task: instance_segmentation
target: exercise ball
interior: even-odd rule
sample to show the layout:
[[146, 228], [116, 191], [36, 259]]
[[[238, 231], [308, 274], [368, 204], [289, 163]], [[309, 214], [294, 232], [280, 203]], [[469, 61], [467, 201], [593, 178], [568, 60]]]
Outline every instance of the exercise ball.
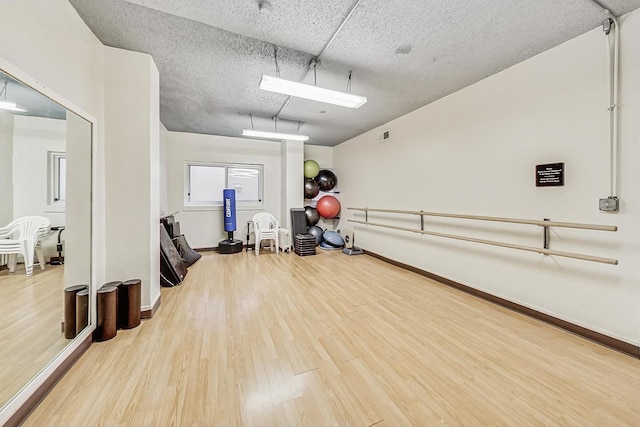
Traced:
[[335, 217], [339, 214], [341, 207], [340, 203], [336, 197], [329, 195], [325, 195], [319, 199], [316, 205], [316, 208], [320, 216], [330, 219]]
[[319, 247], [322, 249], [327, 250], [337, 250], [341, 249], [339, 247], [335, 247], [323, 240], [323, 241], [319, 243]]
[[324, 169], [319, 171], [315, 177], [315, 181], [317, 182], [319, 186], [321, 191], [330, 191], [336, 187], [337, 183], [337, 177], [333, 172], [329, 170]]
[[317, 162], [313, 160], [305, 160], [304, 163], [304, 174], [305, 178], [314, 178], [318, 175], [319, 171], [319, 166]]
[[344, 245], [344, 240], [342, 236], [336, 231], [326, 230], [323, 234], [322, 238], [324, 242], [331, 246], [335, 248], [342, 248]]
[[318, 244], [322, 241], [323, 237], [323, 233], [324, 231], [318, 226], [313, 226], [308, 227], [307, 232], [307, 233], [312, 235], [315, 237], [316, 243], [317, 244]]
[[311, 206], [307, 206], [303, 209], [305, 209], [305, 213], [307, 222], [307, 225], [310, 226], [317, 224], [320, 218], [317, 209]]
[[304, 198], [307, 199], [312, 199], [317, 196], [320, 190], [320, 188], [318, 184], [314, 179], [310, 178], [306, 178], [305, 180], [304, 187]]

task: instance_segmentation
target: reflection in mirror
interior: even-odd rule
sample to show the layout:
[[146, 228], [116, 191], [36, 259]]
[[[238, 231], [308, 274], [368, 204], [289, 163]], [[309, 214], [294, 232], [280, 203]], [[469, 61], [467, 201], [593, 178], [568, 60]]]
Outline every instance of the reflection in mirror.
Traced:
[[[88, 294], [73, 295], [73, 300], [65, 290], [75, 285], [89, 285], [91, 276], [91, 123], [0, 71], [0, 215], [0, 330], [0, 408], [4, 405], [60, 352], [89, 320]], [[29, 231], [27, 217], [45, 218]]]

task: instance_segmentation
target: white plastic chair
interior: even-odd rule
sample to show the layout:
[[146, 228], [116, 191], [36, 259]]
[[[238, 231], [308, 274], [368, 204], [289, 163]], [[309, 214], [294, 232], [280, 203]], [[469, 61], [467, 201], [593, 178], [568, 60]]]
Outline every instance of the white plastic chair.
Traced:
[[260, 242], [263, 240], [270, 240], [271, 242], [270, 247], [272, 252], [274, 249], [278, 255], [279, 251], [278, 236], [279, 224], [274, 216], [268, 213], [259, 213], [253, 216], [253, 223], [255, 238], [255, 252], [257, 257], [259, 254]]
[[17, 261], [17, 255], [23, 255], [25, 267], [27, 277], [33, 275], [34, 251], [37, 256], [41, 269], [45, 269], [44, 255], [41, 248], [40, 241], [50, 230], [50, 221], [46, 218], [38, 216], [27, 216], [16, 219], [4, 227], [0, 227], [0, 254], [9, 255], [8, 267], [10, 272], [14, 272]]

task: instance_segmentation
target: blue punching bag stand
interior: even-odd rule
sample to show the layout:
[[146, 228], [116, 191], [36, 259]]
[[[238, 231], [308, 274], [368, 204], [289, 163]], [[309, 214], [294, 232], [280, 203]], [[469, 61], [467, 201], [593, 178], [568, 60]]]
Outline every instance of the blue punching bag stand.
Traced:
[[228, 238], [219, 242], [218, 247], [218, 252], [222, 254], [229, 254], [242, 252], [243, 246], [242, 240], [233, 239], [233, 233], [236, 229], [236, 206], [235, 189], [223, 189], [224, 213], [224, 229], [228, 234]]

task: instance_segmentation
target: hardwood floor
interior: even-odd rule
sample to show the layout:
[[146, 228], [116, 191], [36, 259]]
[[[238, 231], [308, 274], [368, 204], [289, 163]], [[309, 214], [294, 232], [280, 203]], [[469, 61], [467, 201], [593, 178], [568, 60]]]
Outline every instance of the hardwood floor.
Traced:
[[207, 253], [191, 268], [183, 286], [162, 289], [162, 305], [154, 318], [131, 330], [120, 331], [114, 340], [93, 344], [25, 422], [25, 426], [59, 425], [64, 426], [112, 425], [148, 426], [237, 425], [274, 426], [326, 425], [383, 426], [414, 425], [640, 425], [640, 361], [540, 322], [447, 287], [365, 255], [352, 257], [320, 250], [317, 256], [276, 255], [265, 251], [257, 258], [253, 252], [230, 255]]
[[15, 273], [10, 273], [6, 268], [0, 271], [0, 408], [57, 355], [69, 342], [61, 331], [61, 323], [63, 316], [63, 280], [64, 266], [47, 266], [43, 272], [35, 265], [33, 277], [26, 277], [23, 265], [18, 265]]

